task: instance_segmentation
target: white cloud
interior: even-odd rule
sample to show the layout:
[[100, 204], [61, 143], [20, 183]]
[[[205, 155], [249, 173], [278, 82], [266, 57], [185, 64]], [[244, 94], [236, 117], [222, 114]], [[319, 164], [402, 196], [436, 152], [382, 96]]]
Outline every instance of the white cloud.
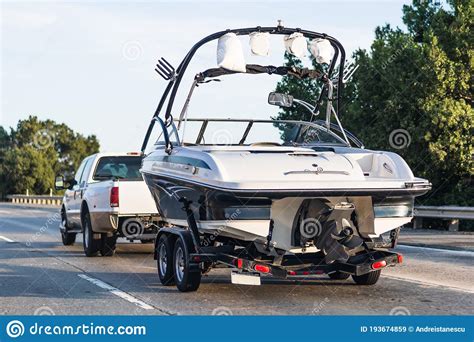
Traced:
[[57, 16], [54, 14], [41, 11], [40, 12], [18, 7], [14, 8], [5, 4], [2, 4], [2, 30], [18, 29], [23, 30], [33, 30], [40, 29], [53, 24], [57, 21]]
[[[400, 15], [400, 5], [384, 5], [343, 2], [298, 2], [291, 5], [278, 1], [270, 6], [267, 2], [212, 2], [170, 1], [146, 2], [117, 1], [49, 2], [3, 2], [1, 6], [3, 10], [1, 28], [3, 36], [1, 81], [3, 85], [0, 124], [15, 126], [17, 120], [31, 114], [65, 123], [85, 134], [97, 133], [105, 150], [137, 149], [165, 83], [152, 71], [159, 56], [163, 56], [176, 66], [194, 43], [206, 35], [223, 29], [239, 27], [270, 26], [276, 24], [276, 19], [283, 17], [286, 25], [326, 31], [342, 41], [349, 53], [359, 46], [369, 47], [375, 26]], [[222, 115], [237, 113], [247, 116], [257, 113], [261, 116], [270, 112], [265, 99], [258, 97], [265, 90], [261, 78], [246, 84], [239, 82], [248, 91], [256, 90], [246, 100], [226, 107], [224, 99], [218, 99], [223, 106]], [[186, 94], [192, 74], [215, 65], [215, 43], [211, 43], [207, 49], [199, 53], [182, 85], [182, 92]], [[219, 114], [216, 103], [209, 104], [204, 95], [212, 94], [217, 85], [203, 88], [196, 95], [196, 102], [191, 102], [191, 109], [198, 115]], [[277, 39], [272, 46], [272, 57], [257, 60], [263, 64], [279, 63], [282, 49], [281, 41]], [[141, 52], [138, 58], [124, 58], [123, 52], [126, 42], [138, 42]], [[175, 113], [183, 103], [177, 100]], [[222, 85], [225, 90], [229, 81], [225, 80]], [[197, 111], [201, 104], [204, 112]]]

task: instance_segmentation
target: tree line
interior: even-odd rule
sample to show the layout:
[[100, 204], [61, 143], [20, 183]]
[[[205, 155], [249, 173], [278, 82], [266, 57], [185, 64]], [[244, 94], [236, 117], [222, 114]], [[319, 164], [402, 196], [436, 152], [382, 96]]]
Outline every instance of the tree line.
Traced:
[[[429, 179], [434, 189], [418, 201], [424, 204], [451, 204], [474, 206], [473, 157], [474, 112], [472, 107], [473, 93], [473, 69], [474, 59], [473, 38], [474, 2], [470, 0], [449, 0], [442, 7], [437, 1], [423, 0], [414, 0], [411, 5], [402, 6], [403, 20], [407, 31], [387, 25], [376, 27], [374, 40], [369, 50], [359, 49], [353, 55], [353, 62], [360, 66], [344, 89], [342, 105], [339, 111], [344, 126], [362, 140], [366, 148], [392, 151], [401, 155], [412, 168], [415, 175]], [[277, 84], [276, 91], [293, 94], [298, 98], [313, 102], [321, 86], [318, 82], [285, 77]], [[278, 119], [309, 119], [308, 112], [301, 107], [281, 109]], [[302, 61], [286, 53], [286, 66], [302, 66]]]
[[99, 143], [95, 135], [85, 136], [74, 131], [65, 124], [59, 124], [51, 120], [40, 121], [36, 116], [30, 116], [26, 119], [19, 121], [16, 128], [10, 128], [8, 132], [4, 127], [0, 126], [0, 198], [4, 198], [8, 194], [25, 194], [28, 190], [29, 194], [48, 194], [50, 189], [54, 188], [54, 181], [55, 175], [60, 174], [73, 175], [83, 158], [99, 151]]

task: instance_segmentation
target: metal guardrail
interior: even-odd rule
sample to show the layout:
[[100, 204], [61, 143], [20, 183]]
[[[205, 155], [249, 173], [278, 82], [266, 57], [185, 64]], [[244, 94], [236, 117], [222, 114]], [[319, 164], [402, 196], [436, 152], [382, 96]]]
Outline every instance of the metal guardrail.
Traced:
[[413, 228], [422, 228], [422, 222], [423, 218], [438, 218], [450, 221], [448, 226], [449, 231], [458, 231], [459, 227], [459, 220], [474, 220], [474, 207], [445, 206], [418, 206], [414, 208], [414, 218]]
[[447, 206], [418, 206], [414, 208], [414, 216], [417, 217], [437, 218], [452, 219], [459, 219], [474, 220], [474, 207], [469, 207]]
[[61, 205], [63, 196], [36, 195], [9, 195], [8, 194], [7, 199], [11, 200], [12, 203], [21, 204], [31, 204], [50, 205], [57, 206]]

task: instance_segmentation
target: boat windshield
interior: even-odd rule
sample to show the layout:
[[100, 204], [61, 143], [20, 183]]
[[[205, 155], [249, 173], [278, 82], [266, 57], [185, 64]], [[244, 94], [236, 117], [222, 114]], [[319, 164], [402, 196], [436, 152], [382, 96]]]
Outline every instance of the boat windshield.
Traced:
[[347, 143], [341, 138], [331, 131], [320, 125], [313, 123], [300, 121], [282, 120], [255, 120], [233, 119], [188, 119], [179, 132], [181, 142], [187, 145], [193, 144], [200, 145], [259, 145], [292, 146], [317, 145], [334, 145], [347, 146]]

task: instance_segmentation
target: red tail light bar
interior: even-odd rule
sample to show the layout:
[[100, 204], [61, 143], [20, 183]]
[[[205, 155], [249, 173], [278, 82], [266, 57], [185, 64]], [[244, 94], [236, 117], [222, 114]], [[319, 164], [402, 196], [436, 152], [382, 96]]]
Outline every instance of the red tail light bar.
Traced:
[[111, 188], [110, 197], [110, 206], [113, 207], [118, 207], [119, 205], [119, 187], [116, 186]]
[[384, 267], [387, 266], [387, 262], [384, 260], [380, 261], [379, 261], [372, 263], [371, 268], [372, 266], [372, 269], [376, 270]]
[[262, 273], [270, 273], [271, 270], [269, 266], [264, 265], [260, 265], [258, 264], [254, 266], [254, 269], [259, 272]]

